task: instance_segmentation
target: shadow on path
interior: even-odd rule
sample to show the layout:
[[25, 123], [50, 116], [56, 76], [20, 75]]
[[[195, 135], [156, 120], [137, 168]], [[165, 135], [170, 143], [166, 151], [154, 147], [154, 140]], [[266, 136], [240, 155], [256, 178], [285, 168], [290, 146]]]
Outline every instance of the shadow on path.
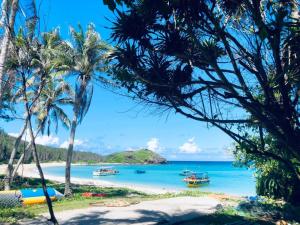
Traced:
[[116, 225], [139, 224], [174, 224], [180, 221], [184, 221], [193, 219], [204, 215], [200, 213], [195, 211], [187, 212], [176, 215], [171, 216], [166, 213], [160, 211], [146, 210], [136, 210], [137, 216], [133, 218], [108, 218], [108, 215], [106, 215], [109, 211], [98, 213], [100, 212], [96, 212], [83, 215], [79, 215], [67, 221], [65, 221], [60, 225], [95, 225], [99, 224], [108, 225]]

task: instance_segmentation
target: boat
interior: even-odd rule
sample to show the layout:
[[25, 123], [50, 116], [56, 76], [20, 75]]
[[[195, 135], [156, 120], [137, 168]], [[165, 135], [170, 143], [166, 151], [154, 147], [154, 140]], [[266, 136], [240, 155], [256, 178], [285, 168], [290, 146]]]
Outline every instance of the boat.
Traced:
[[191, 180], [187, 182], [187, 186], [191, 188], [195, 188], [200, 187], [200, 183], [198, 181], [194, 180], [195, 181]]
[[184, 170], [180, 173], [178, 174], [182, 176], [187, 176], [195, 172], [191, 171], [192, 170]]
[[94, 171], [93, 172], [93, 176], [104, 176], [111, 175], [115, 175], [119, 174], [119, 171], [114, 169], [111, 167], [103, 167], [98, 169]]
[[147, 172], [144, 170], [136, 170], [135, 173], [138, 174], [143, 174]]
[[193, 173], [188, 176], [182, 180], [185, 182], [186, 182], [188, 187], [198, 187], [202, 184], [209, 183], [209, 181], [210, 181], [207, 173], [206, 172], [204, 173]]

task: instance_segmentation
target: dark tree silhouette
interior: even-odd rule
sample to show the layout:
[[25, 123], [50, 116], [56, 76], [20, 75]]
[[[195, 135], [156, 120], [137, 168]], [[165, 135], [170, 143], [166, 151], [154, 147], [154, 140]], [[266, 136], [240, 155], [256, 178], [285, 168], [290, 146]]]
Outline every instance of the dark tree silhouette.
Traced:
[[[127, 88], [132, 97], [148, 103], [161, 106], [172, 110], [194, 120], [206, 122], [222, 130], [246, 149], [248, 153], [272, 159], [282, 163], [300, 182], [300, 128], [299, 124], [300, 64], [299, 1], [223, 0], [191, 0], [155, 1], [149, 0], [137, 1], [107, 0], [103, 2], [117, 15], [112, 22], [112, 30], [111, 39], [116, 43], [116, 48], [111, 57], [112, 67], [112, 75], [122, 86]], [[276, 153], [266, 146], [264, 140], [267, 135], [271, 135], [278, 147]], [[252, 135], [258, 135], [260, 140], [253, 141]]]

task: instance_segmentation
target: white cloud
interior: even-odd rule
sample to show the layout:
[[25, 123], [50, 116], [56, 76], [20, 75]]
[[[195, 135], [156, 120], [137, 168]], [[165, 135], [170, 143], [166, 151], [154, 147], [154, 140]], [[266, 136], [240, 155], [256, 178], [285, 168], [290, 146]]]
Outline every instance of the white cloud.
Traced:
[[159, 139], [157, 138], [151, 138], [147, 143], [147, 148], [152, 151], [159, 152], [160, 152], [164, 149], [160, 146]]
[[[35, 140], [36, 144], [44, 145], [57, 146], [58, 146], [60, 141], [58, 137], [57, 136], [49, 135], [38, 135]], [[30, 141], [30, 137], [28, 129], [24, 135], [23, 134], [22, 140], [29, 141]], [[8, 133], [10, 136], [17, 137], [19, 136], [19, 133]]]
[[192, 154], [199, 153], [201, 150], [196, 143], [194, 139], [196, 138], [193, 137], [189, 139], [188, 140], [188, 141], [179, 147], [179, 149], [181, 153]]
[[7, 134], [13, 137], [18, 137], [19, 133], [9, 133]]
[[41, 136], [36, 137], [36, 139], [35, 140], [37, 144], [44, 145], [57, 146], [59, 143], [59, 138], [55, 136], [49, 135], [50, 136], [46, 135]]
[[[77, 139], [75, 139], [74, 142], [74, 148], [78, 148], [76, 149], [80, 148], [87, 147], [87, 144], [85, 140]], [[62, 148], [68, 148], [69, 144], [69, 141], [68, 140], [64, 141], [63, 143], [61, 143], [59, 147]]]

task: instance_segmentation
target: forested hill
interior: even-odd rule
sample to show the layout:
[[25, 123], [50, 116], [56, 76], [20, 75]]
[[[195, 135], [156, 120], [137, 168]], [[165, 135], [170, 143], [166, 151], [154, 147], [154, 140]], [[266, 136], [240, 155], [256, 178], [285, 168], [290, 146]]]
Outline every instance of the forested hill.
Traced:
[[163, 164], [167, 162], [167, 160], [156, 153], [147, 149], [140, 149], [142, 150], [130, 151], [125, 151], [111, 154], [105, 157], [105, 161], [107, 162], [118, 163], [132, 163], [151, 164]]
[[[162, 157], [156, 153], [146, 149], [143, 149], [135, 151], [125, 151], [111, 154], [106, 156], [102, 156], [98, 154], [90, 152], [86, 152], [76, 151], [73, 152], [73, 163], [79, 162], [88, 163], [97, 163], [101, 162], [116, 163], [130, 163], [153, 164], [159, 164], [166, 163], [166, 159]], [[39, 158], [41, 162], [61, 161], [65, 161], [66, 159], [67, 150], [62, 148], [58, 148], [40, 145], [37, 145]], [[13, 148], [16, 138], [11, 136], [0, 130], [0, 163], [7, 163], [9, 159], [11, 151]], [[33, 160], [31, 152], [25, 152], [25, 158], [24, 163], [29, 163]], [[23, 152], [27, 144], [28, 143], [22, 142], [16, 158], [17, 160]]]
[[[45, 146], [41, 145], [37, 145], [39, 158], [41, 162], [60, 161], [65, 161], [66, 157], [67, 150], [65, 149]], [[16, 138], [9, 135], [2, 131], [0, 131], [0, 163], [7, 163], [9, 159], [11, 150], [13, 149], [14, 143]], [[86, 152], [74, 151], [73, 154], [73, 162], [80, 162], [95, 163], [103, 161], [103, 157], [98, 154], [90, 152]], [[28, 143], [22, 142], [21, 146], [16, 158], [18, 159], [23, 152], [27, 144]], [[30, 163], [32, 160], [32, 154], [29, 152], [25, 154], [25, 158], [24, 163]]]

